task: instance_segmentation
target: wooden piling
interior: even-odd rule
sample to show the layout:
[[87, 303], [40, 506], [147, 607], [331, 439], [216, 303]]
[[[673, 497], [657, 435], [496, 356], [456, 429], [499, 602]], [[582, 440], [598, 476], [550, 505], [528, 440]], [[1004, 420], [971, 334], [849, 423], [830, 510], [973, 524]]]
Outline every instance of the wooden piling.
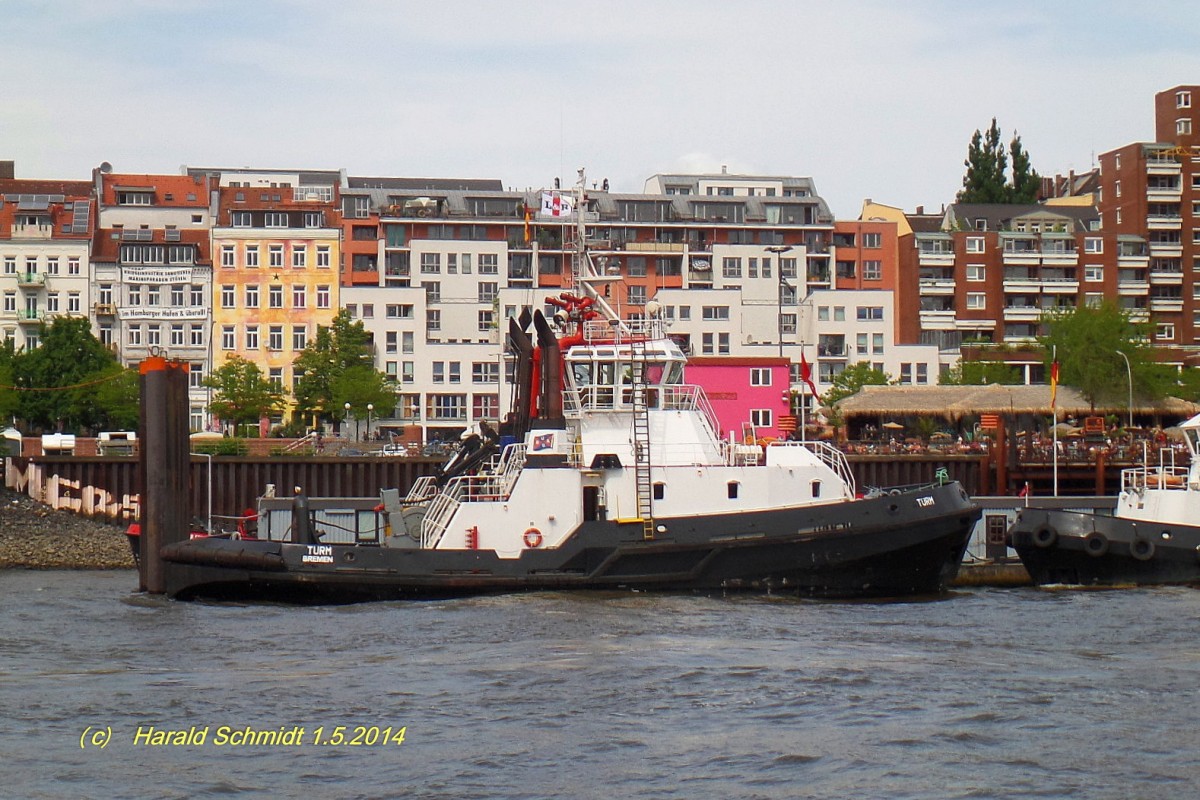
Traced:
[[154, 356], [142, 361], [140, 367], [140, 523], [140, 590], [160, 594], [167, 591], [166, 565], [160, 555], [162, 546], [188, 539], [190, 517], [188, 411], [187, 403], [188, 369], [186, 364]]

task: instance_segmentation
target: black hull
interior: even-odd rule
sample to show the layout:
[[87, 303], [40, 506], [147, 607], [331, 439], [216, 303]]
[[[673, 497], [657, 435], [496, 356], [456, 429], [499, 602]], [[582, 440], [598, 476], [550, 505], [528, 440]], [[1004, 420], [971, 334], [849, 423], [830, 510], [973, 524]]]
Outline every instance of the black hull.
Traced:
[[695, 518], [655, 519], [667, 531], [652, 542], [643, 541], [641, 523], [588, 522], [560, 548], [527, 550], [517, 559], [503, 559], [486, 550], [431, 551], [408, 548], [331, 545], [331, 564], [302, 564], [308, 546], [287, 543], [207, 539], [171, 545], [163, 550], [169, 594], [180, 599], [202, 597], [320, 603], [429, 598], [527, 590], [602, 589], [637, 589], [651, 591], [767, 591], [823, 598], [899, 597], [942, 593], [955, 576], [979, 512], [956, 483], [881, 498], [810, 508]]
[[1131, 585], [1179, 585], [1200, 583], [1200, 527], [1194, 526], [1156, 524], [1082, 512], [1028, 508], [1022, 510], [1009, 532], [1010, 541], [1036, 585], [1126, 586]]

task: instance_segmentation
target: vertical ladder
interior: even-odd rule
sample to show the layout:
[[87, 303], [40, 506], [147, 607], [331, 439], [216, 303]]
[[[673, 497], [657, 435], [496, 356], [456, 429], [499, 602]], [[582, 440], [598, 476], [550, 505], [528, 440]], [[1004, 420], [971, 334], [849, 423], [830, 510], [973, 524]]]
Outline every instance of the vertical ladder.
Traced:
[[635, 473], [638, 517], [642, 520], [644, 541], [654, 540], [654, 523], [652, 511], [652, 494], [650, 460], [650, 442], [646, 379], [646, 343], [643, 336], [636, 336], [631, 339], [631, 364]]

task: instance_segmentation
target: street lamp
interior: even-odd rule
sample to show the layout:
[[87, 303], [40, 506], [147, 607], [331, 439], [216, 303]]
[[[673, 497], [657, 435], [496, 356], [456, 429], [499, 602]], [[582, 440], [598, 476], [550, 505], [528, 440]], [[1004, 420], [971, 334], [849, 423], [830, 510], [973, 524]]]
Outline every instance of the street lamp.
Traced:
[[351, 402], [345, 402], [344, 407], [345, 413], [344, 417], [344, 421], [348, 429], [348, 424], [351, 408]]
[[765, 251], [776, 254], [778, 273], [777, 302], [778, 306], [777, 325], [779, 356], [783, 358], [784, 332], [783, 317], [782, 313], [783, 305], [783, 293], [785, 285], [791, 287], [785, 280], [783, 272], [783, 263], [782, 254], [790, 251], [794, 248], [790, 245], [767, 246]]
[[1133, 399], [1133, 392], [1132, 375], [1129, 358], [1123, 351], [1117, 350], [1115, 351], [1124, 360], [1127, 371], [1128, 387], [1128, 423], [1127, 428], [1131, 429], [1133, 426], [1132, 407]]
[[372, 437], [372, 431], [371, 424], [374, 407], [373, 403], [367, 403], [367, 420], [368, 424], [366, 434], [368, 442]]

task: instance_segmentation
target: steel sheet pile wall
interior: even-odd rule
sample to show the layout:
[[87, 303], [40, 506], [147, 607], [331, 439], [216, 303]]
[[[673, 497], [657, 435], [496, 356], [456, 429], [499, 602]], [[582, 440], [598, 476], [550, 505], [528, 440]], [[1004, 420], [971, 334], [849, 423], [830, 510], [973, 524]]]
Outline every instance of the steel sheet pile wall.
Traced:
[[[398, 488], [403, 495], [420, 476], [435, 474], [442, 459], [340, 458], [317, 459], [216, 457], [212, 459], [213, 516], [239, 516], [246, 508], [253, 508], [268, 484], [274, 484], [279, 496], [289, 496], [298, 485], [311, 497], [343, 496], [378, 497], [381, 489]], [[139, 519], [139, 462], [133, 457], [69, 457], [49, 456], [30, 459], [12, 459], [14, 469], [9, 473], [24, 476], [20, 482], [9, 481], [11, 486], [53, 506], [124, 524]], [[208, 508], [208, 458], [192, 456], [187, 491], [193, 516], [204, 517]]]

